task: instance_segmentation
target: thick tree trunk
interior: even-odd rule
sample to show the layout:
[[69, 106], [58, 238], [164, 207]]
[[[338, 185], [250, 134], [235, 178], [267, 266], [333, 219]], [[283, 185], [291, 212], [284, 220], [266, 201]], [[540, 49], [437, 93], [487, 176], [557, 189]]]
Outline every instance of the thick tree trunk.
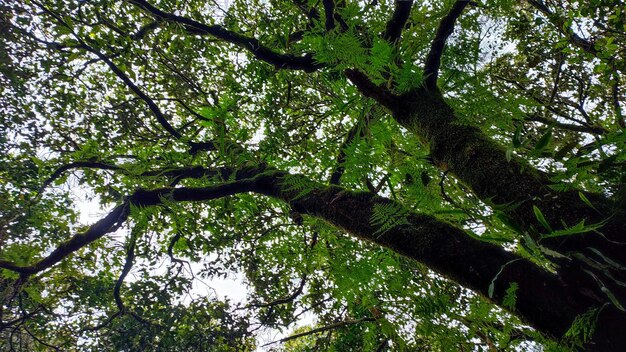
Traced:
[[[476, 127], [458, 124], [453, 111], [439, 95], [420, 89], [404, 97], [392, 110], [395, 118], [398, 122], [424, 140], [430, 147], [431, 157], [436, 165], [454, 175], [469, 186], [484, 201], [497, 206], [524, 232], [529, 234], [543, 246], [568, 255], [575, 260], [561, 261], [559, 271], [565, 280], [585, 286], [599, 296], [606, 296], [601, 286], [607, 287], [621, 302], [626, 302], [626, 289], [617, 282], [626, 280], [626, 214], [607, 199], [599, 195], [580, 192], [576, 190], [557, 192], [549, 187], [551, 182], [545, 175], [517, 157], [507, 158], [504, 148], [489, 139]], [[572, 227], [584, 220], [586, 225], [605, 223], [598, 231], [589, 231], [585, 233], [551, 238], [542, 238], [541, 234], [551, 233], [540, 221], [535, 211], [535, 207], [540, 210], [552, 230], [557, 230]], [[582, 268], [595, 273], [596, 278], [585, 272]], [[589, 200], [593, 206], [583, 201], [583, 197]]]
[[[376, 100], [390, 110], [395, 120], [414, 134], [429, 148], [433, 163], [443, 170], [448, 171], [470, 187], [476, 195], [488, 204], [498, 207], [516, 226], [522, 232], [531, 236], [542, 246], [566, 255], [568, 259], [559, 260], [559, 274], [563, 280], [577, 286], [590, 296], [610, 301], [614, 295], [625, 306], [626, 304], [626, 264], [626, 212], [604, 196], [574, 190], [558, 192], [550, 188], [551, 183], [547, 176], [516, 156], [507, 158], [505, 149], [491, 140], [478, 128], [459, 123], [452, 108], [446, 103], [439, 92], [432, 92], [423, 87], [401, 96], [396, 96], [384, 88], [376, 86], [362, 73], [354, 70], [346, 70], [346, 75], [359, 89], [363, 94]], [[557, 237], [546, 237], [541, 234], [550, 234], [551, 230], [560, 230], [575, 226], [584, 220], [586, 225], [595, 224], [603, 225], [598, 229], [579, 234]], [[549, 229], [538, 218], [536, 208], [540, 211], [548, 225]]]
[[[514, 312], [540, 331], [559, 338], [570, 328], [576, 317], [602, 305], [602, 299], [588, 294], [578, 286], [540, 268], [533, 263], [495, 245], [476, 240], [459, 228], [426, 215], [407, 213], [406, 221], [382, 233], [370, 221], [375, 207], [392, 204], [400, 210], [401, 205], [390, 200], [370, 193], [353, 192], [334, 186], [317, 186], [308, 190], [306, 196], [301, 196], [300, 192], [285, 185], [298, 183], [287, 180], [303, 176], [277, 172], [263, 175], [256, 180], [255, 192], [278, 198], [289, 203], [299, 212], [320, 218], [358, 237], [378, 244], [426, 265], [433, 270], [466, 287], [484, 296], [489, 297], [489, 286], [493, 283], [492, 300], [501, 305], [506, 291], [513, 282], [519, 285]], [[596, 334], [586, 347], [589, 350], [614, 351], [626, 348], [626, 334], [620, 333], [626, 330], [626, 316], [608, 304], [601, 310]]]
[[[567, 259], [559, 259], [558, 280], [571, 290], [578, 291], [578, 303], [584, 306], [590, 301], [597, 301], [586, 308], [604, 307], [598, 322], [598, 328], [592, 342], [587, 348], [608, 351], [626, 349], [626, 314], [618, 309], [625, 305], [626, 297], [626, 212], [604, 196], [575, 190], [558, 192], [550, 188], [551, 183], [547, 176], [516, 156], [507, 159], [506, 151], [477, 128], [459, 123], [452, 108], [446, 103], [440, 93], [422, 87], [401, 96], [396, 96], [385, 88], [374, 85], [362, 72], [348, 69], [345, 74], [365, 96], [375, 99], [390, 111], [394, 119], [428, 146], [434, 164], [443, 170], [448, 171], [471, 188], [475, 194], [488, 204], [499, 207], [510, 219], [520, 231], [533, 237], [542, 246], [567, 255]], [[598, 230], [579, 234], [551, 238], [542, 236], [556, 230], [572, 227], [584, 220], [586, 224], [603, 224]], [[535, 208], [539, 209], [550, 229], [546, 228], [538, 218]], [[544, 330], [559, 336], [558, 331]], [[531, 321], [526, 312], [519, 313]], [[542, 295], [537, 294], [537, 300], [543, 300]], [[591, 202], [591, 207], [583, 198]]]
[[400, 104], [390, 107], [396, 120], [430, 146], [431, 156], [437, 166], [453, 174], [469, 186], [482, 199], [490, 204], [502, 206], [503, 211], [523, 230], [534, 235], [551, 232], [539, 222], [533, 206], [538, 207], [553, 230], [574, 226], [584, 219], [586, 224], [606, 223], [601, 230], [603, 235], [589, 233], [579, 236], [567, 236], [541, 240], [544, 246], [560, 251], [580, 251], [589, 246], [600, 246], [605, 250], [604, 254], [626, 264], [626, 221], [618, 214], [623, 214], [611, 201], [599, 195], [584, 193], [584, 197], [590, 200], [592, 207], [585, 203], [577, 190], [558, 192], [550, 188], [551, 181], [542, 173], [524, 161], [514, 156], [508, 159], [503, 148], [486, 137], [478, 128], [458, 123], [453, 110], [448, 106], [440, 95], [421, 89], [404, 96], [399, 100]]

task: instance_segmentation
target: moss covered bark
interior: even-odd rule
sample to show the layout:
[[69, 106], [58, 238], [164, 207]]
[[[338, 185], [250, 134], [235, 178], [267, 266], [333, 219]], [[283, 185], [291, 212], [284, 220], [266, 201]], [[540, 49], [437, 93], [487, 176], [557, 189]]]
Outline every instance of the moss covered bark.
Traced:
[[[430, 92], [425, 89], [419, 89], [396, 99], [394, 104], [389, 104], [390, 98], [378, 100], [391, 110], [395, 119], [428, 146], [434, 164], [455, 176], [470, 187], [481, 200], [502, 210], [521, 231], [534, 237], [543, 246], [570, 256], [574, 260], [565, 260], [560, 263], [560, 273], [564, 280], [581, 283], [598, 296], [606, 296], [601, 287], [605, 286], [621, 301], [626, 303], [626, 289], [618, 281], [626, 281], [626, 274], [623, 268], [598, 268], [588, 260], [606, 262], [606, 258], [626, 268], [626, 219], [626, 214], [608, 199], [600, 195], [581, 192], [577, 190], [558, 192], [549, 187], [551, 183], [547, 176], [518, 157], [507, 158], [505, 149], [487, 137], [476, 127], [459, 124], [454, 112], [439, 93]], [[558, 230], [573, 226], [584, 220], [586, 224], [604, 224], [599, 230], [575, 235], [547, 238], [540, 236], [550, 232], [538, 219], [534, 208], [539, 208], [552, 230]], [[594, 272], [601, 282], [581, 269]], [[593, 208], [582, 199], [581, 194], [592, 203]], [[381, 93], [369, 95], [376, 99]]]
[[[304, 197], [300, 191], [288, 185], [303, 183], [292, 179], [302, 177], [279, 172], [269, 172], [257, 177], [255, 192], [277, 198], [287, 202], [299, 212], [317, 217], [358, 237], [378, 244], [417, 261], [452, 280], [485, 296], [489, 296], [489, 286], [493, 283], [492, 301], [501, 304], [506, 291], [514, 281], [519, 285], [515, 313], [541, 331], [558, 338], [569, 329], [577, 316], [603, 304], [603, 299], [593, 295], [588, 295], [577, 286], [562, 280], [561, 276], [544, 271], [533, 263], [497, 246], [474, 239], [458, 228], [431, 216], [399, 211], [406, 215], [404, 220], [383, 232], [371, 220], [377, 206], [392, 206], [399, 209], [403, 206], [388, 199], [369, 193], [350, 192], [339, 187], [311, 184]], [[602, 328], [588, 347], [589, 350], [613, 350], [619, 346], [626, 346], [626, 340], [617, 332], [626, 328], [626, 317], [612, 307], [605, 307], [598, 323]]]

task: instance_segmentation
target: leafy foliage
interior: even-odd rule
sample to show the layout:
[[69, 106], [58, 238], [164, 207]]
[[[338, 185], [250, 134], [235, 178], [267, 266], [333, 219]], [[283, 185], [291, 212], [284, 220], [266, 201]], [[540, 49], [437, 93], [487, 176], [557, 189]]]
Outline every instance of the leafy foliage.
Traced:
[[407, 220], [408, 210], [407, 210], [398, 204], [392, 203], [388, 203], [386, 204], [375, 204], [373, 208], [370, 223], [377, 229], [375, 233], [381, 235], [395, 227], [409, 224]]
[[[490, 165], [476, 163], [476, 153], [486, 150], [479, 140], [453, 150], [467, 159], [454, 165], [448, 156], [437, 159], [446, 145], [458, 146], [461, 134], [443, 144], [432, 141], [451, 130], [429, 131], [445, 123], [434, 109], [424, 125], [399, 118], [416, 91], [426, 90], [424, 69], [441, 21], [461, 2], [335, 1], [330, 16], [327, 1], [239, 0], [232, 1], [56, 0], [10, 0], [0, 3], [0, 281], [0, 349], [20, 351], [59, 350], [247, 351], [269, 349], [286, 351], [503, 350], [587, 348], [601, 312], [624, 307], [624, 263], [605, 250], [623, 244], [615, 240], [607, 247], [586, 244], [582, 250], [556, 250], [546, 243], [583, 235], [603, 239], [626, 204], [625, 82], [626, 12], [612, 1], [491, 1], [482, 5], [471, 2], [458, 18], [440, 59], [435, 96], [448, 104], [456, 119], [448, 125], [482, 134], [491, 154], [505, 153], [508, 164], [520, 161], [521, 170], [510, 169], [510, 180], [526, 171], [542, 179], [541, 194], [517, 202], [483, 196], [465, 175], [487, 170]], [[462, 287], [420, 263], [374, 243], [394, 228], [426, 228], [433, 223], [414, 223], [417, 215], [468, 234], [481, 248], [492, 244], [521, 257], [502, 265], [484, 267], [463, 263], [480, 274], [457, 280], [483, 294]], [[605, 307], [581, 310], [561, 342], [551, 340], [518, 319], [523, 283], [502, 281], [508, 270], [524, 260], [556, 275], [561, 268], [579, 267], [587, 291]], [[574, 194], [563, 208], [578, 201], [598, 219], [561, 220], [570, 214], [539, 203], [569, 193]], [[356, 200], [377, 200], [370, 208], [333, 208], [350, 191]], [[397, 7], [409, 4], [398, 38], [391, 35]], [[263, 347], [276, 332], [303, 337]], [[102, 227], [108, 214], [118, 215], [100, 236], [75, 244]], [[351, 70], [361, 72], [374, 87], [366, 92], [350, 74]], [[348, 233], [338, 218], [349, 221], [372, 233]], [[379, 90], [401, 97], [390, 107], [380, 102]], [[456, 243], [450, 237], [431, 260]], [[431, 249], [429, 239], [409, 238]], [[37, 273], [20, 271], [44, 263]], [[303, 204], [319, 206], [315, 212], [302, 209]], [[485, 190], [507, 180], [493, 179]], [[428, 105], [416, 99], [413, 109]], [[602, 197], [611, 207], [598, 206]]]

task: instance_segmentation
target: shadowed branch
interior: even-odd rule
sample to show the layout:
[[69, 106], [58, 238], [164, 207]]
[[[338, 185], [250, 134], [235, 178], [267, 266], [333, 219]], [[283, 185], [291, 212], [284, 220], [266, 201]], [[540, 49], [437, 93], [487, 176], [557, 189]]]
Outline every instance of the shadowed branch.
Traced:
[[460, 16], [465, 8], [470, 2], [469, 0], [457, 0], [448, 13], [441, 21], [431, 44], [430, 50], [425, 61], [424, 71], [425, 85], [429, 90], [437, 90], [436, 86], [441, 63], [441, 59], [447, 39], [453, 32], [456, 21]]

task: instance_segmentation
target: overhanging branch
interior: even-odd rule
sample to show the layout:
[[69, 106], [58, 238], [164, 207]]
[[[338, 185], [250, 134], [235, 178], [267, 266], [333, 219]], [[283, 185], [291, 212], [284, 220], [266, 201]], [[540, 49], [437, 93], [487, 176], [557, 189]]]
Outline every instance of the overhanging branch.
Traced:
[[151, 190], [137, 190], [123, 203], [114, 208], [108, 215], [91, 226], [87, 231], [75, 235], [67, 241], [62, 243], [48, 256], [29, 266], [22, 266], [6, 261], [0, 261], [0, 267], [9, 270], [20, 273], [23, 277], [27, 277], [50, 268], [80, 249], [109, 233], [116, 231], [127, 219], [130, 214], [130, 205], [139, 206], [152, 206], [162, 204], [163, 199], [179, 202], [188, 201], [202, 201], [219, 198], [239, 193], [252, 191], [253, 183], [249, 180], [241, 180], [235, 182], [225, 183], [202, 188], [162, 188]]
[[296, 334], [283, 338], [279, 340], [268, 343], [260, 347], [263, 347], [279, 343], [282, 343], [310, 335], [340, 328], [346, 326], [360, 323], [365, 322], [372, 322], [377, 319], [370, 317], [364, 317], [364, 318], [353, 320], [346, 320], [331, 324], [304, 332]]
[[227, 29], [219, 25], [208, 25], [185, 17], [162, 11], [144, 0], [126, 0], [132, 3], [158, 18], [169, 22], [181, 24], [189, 32], [193, 34], [209, 35], [242, 48], [250, 52], [258, 59], [273, 65], [277, 68], [284, 69], [302, 70], [306, 72], [312, 72], [322, 67], [321, 65], [315, 62], [310, 54], [302, 56], [296, 56], [289, 54], [281, 54], [261, 44], [258, 39], [245, 36]]
[[[605, 303], [592, 296], [581, 294], [579, 287], [568, 283], [528, 261], [495, 245], [477, 240], [461, 229], [428, 215], [413, 213], [392, 200], [369, 193], [353, 192], [334, 186], [326, 186], [312, 181], [301, 175], [292, 175], [282, 171], [260, 168], [254, 176], [232, 182], [199, 188], [162, 188], [136, 191], [122, 204], [84, 233], [77, 235], [61, 245], [48, 257], [29, 267], [21, 267], [0, 261], [0, 267], [18, 272], [26, 276], [45, 270], [79, 249], [117, 228], [128, 217], [130, 204], [141, 207], [162, 205], [164, 200], [171, 202], [203, 201], [243, 193], [252, 192], [281, 200], [300, 213], [319, 218], [357, 237], [380, 245], [421, 263], [458, 283], [502, 304], [507, 290], [514, 281], [519, 287], [517, 293], [515, 311], [534, 326], [544, 332], [560, 337], [570, 326], [576, 316]], [[383, 229], [369, 220], [380, 207], [393, 207], [395, 214], [402, 214], [402, 219], [389, 228]], [[307, 184], [306, 196], [302, 196], [302, 189], [293, 188], [293, 184]], [[253, 169], [242, 174], [249, 176], [254, 174]], [[233, 171], [236, 178], [242, 177]]]
[[81, 161], [77, 162], [73, 162], [63, 165], [55, 170], [51, 176], [46, 179], [40, 187], [38, 191], [39, 195], [53, 182], [64, 174], [66, 171], [77, 168], [86, 168], [106, 170], [122, 170], [119, 166], [109, 164], [101, 162], [89, 161]]

